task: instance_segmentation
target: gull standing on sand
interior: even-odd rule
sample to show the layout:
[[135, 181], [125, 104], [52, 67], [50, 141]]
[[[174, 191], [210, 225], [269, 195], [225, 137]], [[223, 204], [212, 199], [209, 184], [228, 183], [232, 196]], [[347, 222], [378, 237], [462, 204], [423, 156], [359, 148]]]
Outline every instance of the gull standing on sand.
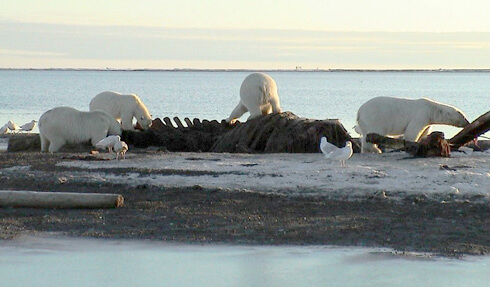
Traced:
[[6, 124], [0, 128], [0, 134], [5, 134], [9, 132], [8, 124]]
[[32, 121], [21, 126], [20, 127], [21, 131], [26, 131], [24, 132], [32, 131], [36, 125], [37, 121], [36, 120], [32, 120]]
[[322, 137], [320, 143], [320, 148], [322, 152], [327, 159], [336, 160], [340, 160], [341, 167], [346, 167], [345, 161], [351, 157], [353, 153], [352, 147], [352, 143], [349, 141], [347, 141], [345, 147], [341, 148], [339, 148], [336, 146], [328, 142], [326, 137]]
[[8, 121], [7, 124], [8, 128], [12, 131], [15, 131], [20, 129], [20, 127], [18, 125], [11, 121]]
[[96, 148], [101, 149], [108, 149], [109, 153], [112, 153], [112, 149], [113, 149], [116, 143], [120, 141], [120, 136], [112, 135], [113, 136], [109, 136], [101, 140], [96, 144]]
[[120, 159], [119, 158], [119, 155], [121, 155], [121, 158], [124, 159], [125, 159], [125, 154], [128, 149], [128, 148], [127, 144], [123, 141], [117, 141], [114, 146], [114, 150], [116, 153], [116, 160]]

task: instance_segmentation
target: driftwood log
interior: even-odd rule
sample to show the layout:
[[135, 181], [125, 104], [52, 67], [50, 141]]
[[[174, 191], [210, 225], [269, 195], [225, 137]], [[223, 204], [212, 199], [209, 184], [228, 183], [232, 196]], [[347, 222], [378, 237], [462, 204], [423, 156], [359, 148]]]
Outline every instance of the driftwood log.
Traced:
[[41, 143], [40, 138], [38, 134], [23, 134], [21, 135], [14, 135], [10, 136], [7, 149], [8, 152], [31, 151], [40, 151], [41, 147]]
[[420, 143], [408, 141], [402, 139], [386, 137], [375, 133], [371, 133], [367, 135], [366, 140], [368, 142], [376, 144], [380, 146], [386, 147], [402, 151], [405, 151], [413, 156], [418, 157], [450, 157], [450, 146], [448, 142], [444, 139], [444, 133], [440, 132], [433, 132], [425, 138], [420, 141]]
[[87, 208], [91, 209], [102, 208], [114, 208], [123, 206], [124, 202], [123, 196], [116, 194], [79, 193], [55, 192], [14, 191], [0, 191], [0, 207], [14, 207], [37, 208], [58, 208], [62, 209], [71, 208]]
[[[39, 134], [32, 133], [28, 134], [20, 134], [10, 135], [7, 150], [9, 152], [34, 151], [40, 152], [41, 147], [41, 143]], [[60, 150], [60, 152], [86, 152], [92, 150], [93, 146], [89, 142], [81, 144], [67, 144], [63, 146]]]
[[[344, 146], [346, 141], [353, 140], [338, 120], [315, 120], [300, 118], [290, 112], [286, 112], [279, 114], [270, 114], [242, 123], [238, 122], [231, 126], [224, 121], [221, 122], [195, 119], [191, 122], [189, 118], [184, 119], [186, 127], [178, 118], [174, 118], [175, 125], [167, 118], [154, 120], [150, 129], [146, 131], [123, 131], [122, 140], [139, 148], [154, 146], [170, 151], [187, 151], [245, 153], [277, 153], [281, 152], [288, 153], [314, 153], [319, 152], [319, 144], [321, 136], [327, 136], [329, 141], [340, 147]], [[360, 150], [359, 146], [355, 141], [353, 146], [355, 153]]]
[[479, 117], [474, 121], [461, 130], [460, 132], [450, 139], [448, 141], [453, 148], [458, 148], [490, 130], [490, 111], [487, 112]]

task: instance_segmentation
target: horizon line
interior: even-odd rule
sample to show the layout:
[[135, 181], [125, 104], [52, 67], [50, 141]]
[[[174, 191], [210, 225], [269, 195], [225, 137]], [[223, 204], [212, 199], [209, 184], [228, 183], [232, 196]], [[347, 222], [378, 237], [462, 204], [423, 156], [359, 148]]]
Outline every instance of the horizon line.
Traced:
[[449, 68], [421, 69], [349, 69], [310, 69], [298, 67], [291, 69], [258, 69], [236, 68], [213, 68], [209, 69], [199, 68], [0, 68], [0, 71], [10, 70], [29, 71], [122, 71], [135, 72], [139, 71], [160, 72], [261, 72], [259, 71], [268, 72], [490, 72], [490, 68], [457, 68], [453, 69]]
[[204, 27], [192, 26], [188, 27], [180, 26], [151, 25], [133, 24], [106, 24], [98, 23], [94, 24], [76, 23], [50, 22], [20, 21], [4, 20], [0, 19], [0, 23], [8, 24], [31, 25], [65, 26], [89, 28], [99, 28], [103, 27], [108, 28], [140, 28], [157, 29], [180, 30], [199, 30], [204, 31], [208, 30], [229, 31], [269, 31], [273, 32], [278, 31], [306, 32], [335, 33], [389, 33], [393, 34], [400, 33], [411, 33], [444, 34], [449, 34], [454, 33], [458, 34], [463, 33], [482, 33], [489, 34], [490, 30], [458, 30], [448, 31], [426, 30], [384, 30], [378, 29], [368, 30], [354, 29], [350, 30], [338, 29], [325, 29], [303, 28], [265, 28], [239, 27], [229, 27], [225, 28], [217, 27]]

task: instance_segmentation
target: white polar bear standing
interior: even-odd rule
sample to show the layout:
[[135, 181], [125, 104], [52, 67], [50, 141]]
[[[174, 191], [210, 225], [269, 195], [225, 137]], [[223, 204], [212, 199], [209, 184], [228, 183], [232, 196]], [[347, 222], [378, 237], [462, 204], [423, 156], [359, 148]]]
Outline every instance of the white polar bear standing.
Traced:
[[97, 110], [101, 110], [105, 111], [111, 115], [117, 120], [121, 121], [123, 130], [134, 130], [133, 123], [133, 118], [134, 116], [141, 127], [146, 130], [150, 126], [152, 121], [151, 116], [147, 108], [138, 96], [135, 94], [124, 95], [116, 92], [109, 92], [105, 91], [95, 96], [91, 101], [89, 106], [91, 111]]
[[410, 99], [390, 97], [376, 97], [363, 104], [359, 109], [357, 115], [357, 125], [355, 129], [361, 136], [361, 140], [362, 152], [382, 152], [373, 144], [366, 142], [366, 135], [370, 133], [376, 133], [385, 136], [394, 136], [403, 135], [404, 139], [410, 141], [417, 141], [426, 133], [428, 133], [430, 125], [435, 124], [444, 124], [459, 127], [463, 127], [469, 124], [469, 123], [462, 111], [452, 106], [434, 101], [426, 98], [418, 99]]
[[41, 152], [57, 152], [64, 145], [68, 143], [84, 143], [90, 141], [93, 146], [108, 135], [120, 135], [122, 131], [121, 126], [111, 115], [103, 111], [82, 112], [69, 107], [56, 107], [46, 112], [40, 117], [38, 125], [41, 142]]
[[225, 122], [233, 123], [246, 112], [249, 111], [250, 115], [247, 120], [252, 119], [264, 114], [264, 115], [272, 113], [282, 113], [276, 83], [269, 75], [262, 73], [252, 73], [245, 78], [240, 87], [240, 101]]

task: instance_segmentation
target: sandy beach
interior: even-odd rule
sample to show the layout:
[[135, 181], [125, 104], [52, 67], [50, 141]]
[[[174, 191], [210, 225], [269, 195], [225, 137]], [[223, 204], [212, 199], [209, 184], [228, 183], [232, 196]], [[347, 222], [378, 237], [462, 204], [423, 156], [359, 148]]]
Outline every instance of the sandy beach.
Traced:
[[381, 155], [355, 154], [347, 163], [347, 168], [341, 168], [339, 162], [329, 162], [320, 154], [223, 154], [201, 153], [166, 153], [146, 149], [129, 151], [125, 160], [114, 161], [114, 156], [106, 153], [90, 156], [88, 152], [78, 153], [0, 152], [0, 184], [3, 190], [59, 191], [74, 192], [117, 193], [125, 197], [124, 207], [115, 209], [60, 209], [0, 208], [0, 238], [6, 240], [25, 235], [41, 234], [84, 237], [137, 239], [192, 243], [216, 243], [256, 245], [327, 245], [385, 247], [401, 251], [430, 252], [447, 256], [458, 256], [464, 254], [488, 254], [490, 250], [490, 156], [490, 152], [453, 153], [451, 158], [414, 159], [403, 153], [389, 153]]

